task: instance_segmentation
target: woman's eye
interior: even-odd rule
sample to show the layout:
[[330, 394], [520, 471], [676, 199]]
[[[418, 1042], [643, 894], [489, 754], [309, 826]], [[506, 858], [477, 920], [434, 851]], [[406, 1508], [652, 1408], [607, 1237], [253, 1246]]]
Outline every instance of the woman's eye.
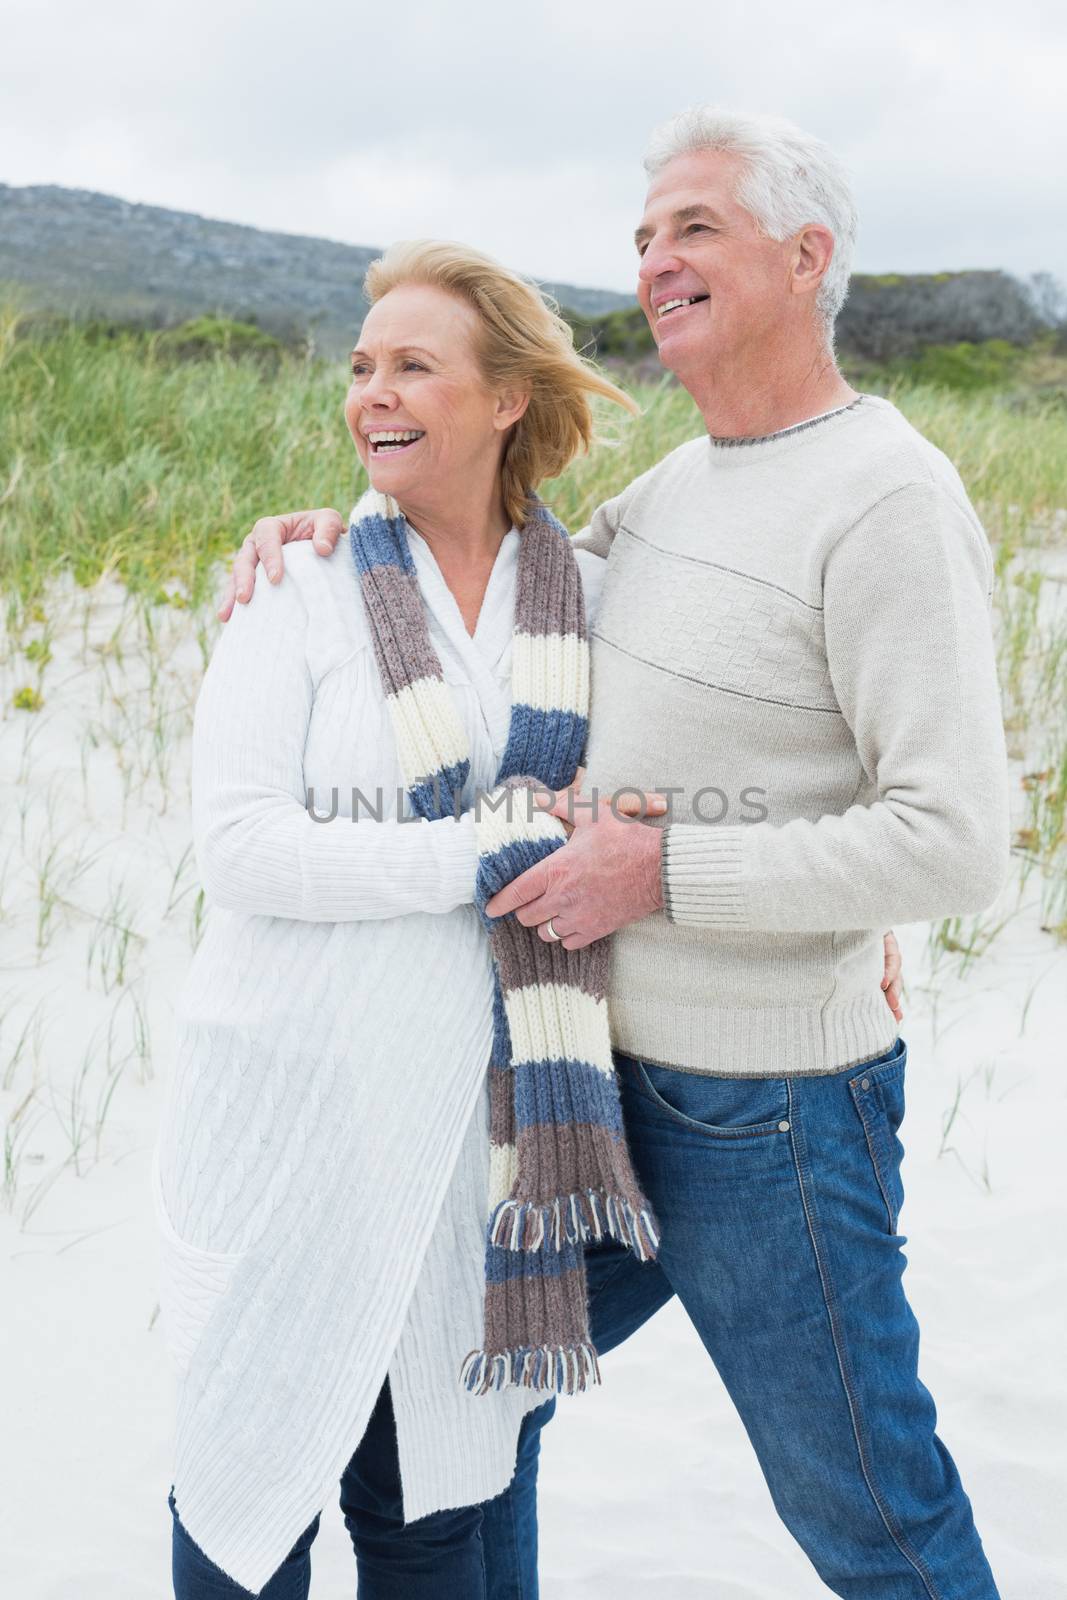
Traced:
[[353, 377], [358, 377], [366, 375], [367, 371], [366, 365], [362, 363], [353, 363], [351, 369]]
[[425, 367], [420, 363], [413, 359], [406, 359], [403, 364], [403, 369], [407, 370], [426, 371]]

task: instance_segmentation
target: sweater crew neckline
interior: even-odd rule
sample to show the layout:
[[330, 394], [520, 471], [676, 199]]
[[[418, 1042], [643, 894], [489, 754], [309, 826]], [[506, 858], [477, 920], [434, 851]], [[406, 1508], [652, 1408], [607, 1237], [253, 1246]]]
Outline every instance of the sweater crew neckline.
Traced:
[[861, 392], [853, 401], [769, 434], [754, 436], [724, 437], [707, 434], [711, 457], [717, 465], [737, 465], [754, 461], [765, 461], [770, 457], [797, 447], [817, 435], [821, 436], [841, 426], [845, 420], [861, 409], [879, 405], [878, 397]]

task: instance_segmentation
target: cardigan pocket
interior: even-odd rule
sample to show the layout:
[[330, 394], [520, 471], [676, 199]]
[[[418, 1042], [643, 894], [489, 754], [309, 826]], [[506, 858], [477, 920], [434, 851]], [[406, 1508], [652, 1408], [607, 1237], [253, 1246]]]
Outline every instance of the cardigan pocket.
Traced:
[[159, 1293], [161, 1320], [168, 1352], [181, 1373], [187, 1371], [200, 1338], [219, 1299], [225, 1294], [237, 1264], [245, 1252], [229, 1253], [211, 1252], [190, 1244], [177, 1233], [167, 1212], [162, 1189], [157, 1142], [152, 1159], [152, 1191], [159, 1243]]

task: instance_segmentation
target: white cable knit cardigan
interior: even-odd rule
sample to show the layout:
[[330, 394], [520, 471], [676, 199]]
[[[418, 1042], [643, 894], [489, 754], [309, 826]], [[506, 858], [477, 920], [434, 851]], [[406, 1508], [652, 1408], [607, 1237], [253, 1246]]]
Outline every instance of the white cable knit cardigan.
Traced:
[[[173, 1487], [181, 1522], [212, 1562], [256, 1593], [333, 1493], [388, 1373], [396, 1419], [406, 1519], [496, 1495], [512, 1476], [520, 1418], [545, 1397], [516, 1390], [471, 1397], [458, 1382], [461, 1359], [481, 1341], [488, 1155], [486, 1071], [491, 1035], [492, 972], [488, 944], [472, 903], [476, 859], [472, 817], [431, 822], [410, 819], [348, 539], [326, 560], [304, 545], [291, 548], [279, 587], [258, 573], [254, 603], [238, 608], [219, 639], [197, 703], [193, 761], [193, 836], [210, 915], [180, 1001], [175, 1065], [152, 1171], [161, 1249], [160, 1294], [165, 1331], [179, 1373]], [[427, 544], [414, 532], [410, 541], [434, 642], [472, 747], [469, 791], [491, 788], [508, 733], [512, 628], [519, 533], [504, 538], [472, 639]], [[587, 551], [579, 554], [589, 619], [595, 610], [604, 562]], [[351, 821], [354, 787], [383, 813]], [[336, 820], [315, 822], [304, 803], [312, 787], [316, 815], [327, 816], [337, 790]]]

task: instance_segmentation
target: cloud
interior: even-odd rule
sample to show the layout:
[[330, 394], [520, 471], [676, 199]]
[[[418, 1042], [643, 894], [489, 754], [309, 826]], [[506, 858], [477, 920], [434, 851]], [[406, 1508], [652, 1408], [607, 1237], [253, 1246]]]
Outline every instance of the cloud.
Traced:
[[538, 275], [628, 289], [634, 273], [630, 237], [642, 200], [641, 154], [650, 126], [683, 105], [706, 99], [789, 115], [833, 142], [854, 170], [863, 221], [859, 265], [875, 270], [991, 265], [1067, 272], [1058, 152], [1067, 147], [1067, 29], [1059, 7], [1027, 0], [1012, 5], [826, 0], [815, 15], [777, 0], [719, 13], [704, 0], [677, 0], [662, 16], [644, 0], [547, 0], [510, 11], [484, 0], [447, 6], [426, 0], [380, 8], [313, 0], [300, 7], [243, 0], [164, 0], [153, 6], [106, 0], [88, 9], [51, 0], [7, 6], [5, 62], [0, 67], [0, 180], [73, 184], [265, 226], [371, 244], [431, 232], [465, 238]]

